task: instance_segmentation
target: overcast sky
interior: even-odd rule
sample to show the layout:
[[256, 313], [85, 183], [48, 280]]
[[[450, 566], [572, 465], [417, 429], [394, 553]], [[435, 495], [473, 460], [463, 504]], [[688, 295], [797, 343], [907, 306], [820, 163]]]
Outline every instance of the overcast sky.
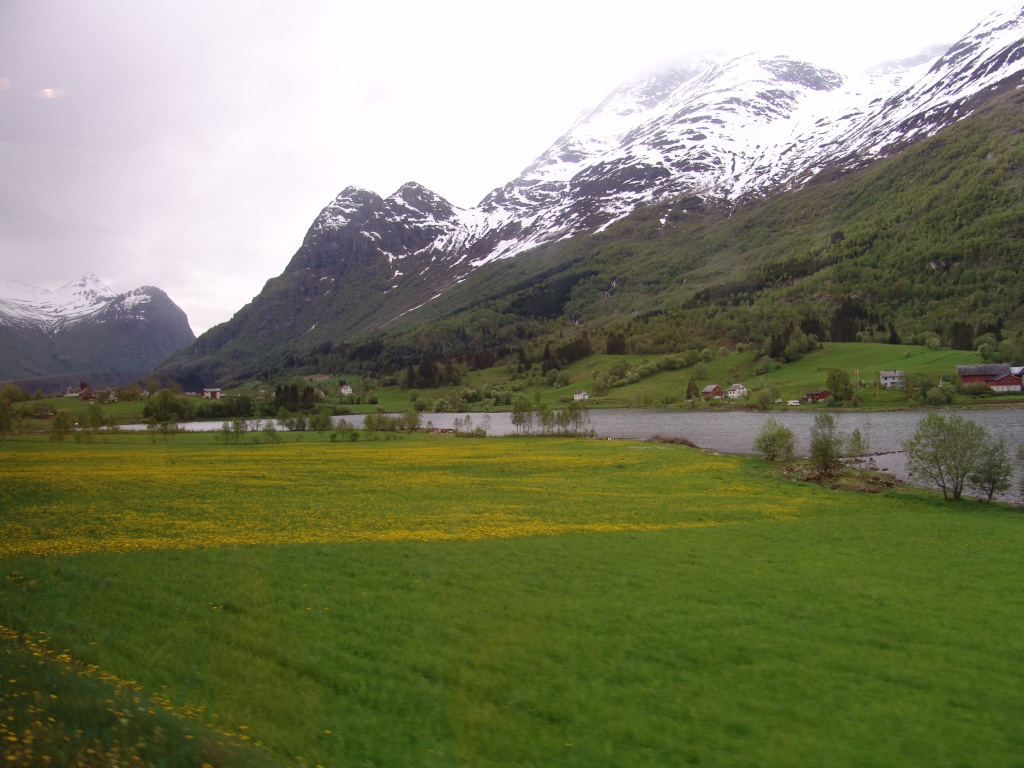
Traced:
[[865, 0], [843, 4], [809, 0], [708, 3], [641, 0], [619, 3], [519, 0], [514, 3], [408, 1], [252, 0], [0, 0], [0, 277], [54, 289], [86, 272], [94, 272], [115, 291], [158, 285], [185, 311], [196, 334], [228, 319], [283, 270], [318, 212], [348, 185], [362, 186], [387, 197], [406, 181], [417, 181], [459, 206], [472, 207], [489, 191], [512, 179], [570, 126], [577, 116], [622, 82], [693, 56], [697, 51], [785, 53], [852, 75], [884, 60], [909, 56], [932, 44], [954, 42], [1005, 1]]

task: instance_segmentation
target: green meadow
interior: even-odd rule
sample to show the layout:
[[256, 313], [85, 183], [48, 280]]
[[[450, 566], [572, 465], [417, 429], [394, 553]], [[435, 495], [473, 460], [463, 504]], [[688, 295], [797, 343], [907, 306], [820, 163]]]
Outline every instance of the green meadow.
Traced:
[[1020, 592], [1024, 515], [1009, 506], [944, 502], [933, 492], [907, 488], [867, 494], [834, 492], [791, 480], [755, 458], [714, 455], [677, 445], [552, 438], [465, 439], [420, 434], [393, 441], [222, 445], [200, 434], [154, 443], [144, 436], [111, 435], [94, 444], [57, 444], [17, 436], [0, 447], [0, 757], [14, 765], [309, 766], [1021, 766], [1024, 731], [1024, 623]]
[[[826, 343], [797, 360], [762, 371], [756, 351], [730, 352], [703, 363], [660, 372], [632, 383], [615, 387], [595, 396], [595, 378], [612, 370], [631, 370], [664, 357], [660, 355], [593, 355], [566, 366], [564, 372], [569, 381], [563, 386], [550, 386], [538, 375], [513, 375], [503, 366], [468, 373], [460, 385], [454, 387], [416, 388], [416, 394], [432, 402], [467, 387], [485, 391], [495, 388], [507, 388], [555, 407], [569, 400], [577, 389], [587, 390], [591, 394], [589, 406], [601, 408], [652, 406], [691, 407], [685, 403], [688, 380], [693, 377], [700, 388], [715, 382], [724, 388], [739, 381], [752, 390], [773, 386], [783, 400], [803, 398], [807, 392], [824, 388], [829, 368], [858, 371], [863, 385], [858, 391], [858, 408], [873, 409], [923, 407], [921, 400], [909, 401], [905, 390], [884, 390], [876, 386], [881, 370], [902, 370], [921, 379], [938, 379], [943, 376], [953, 377], [956, 366], [983, 362], [978, 352], [928, 348], [918, 345], [898, 345], [864, 342], [860, 343]], [[410, 407], [410, 391], [390, 387], [376, 390], [381, 407], [394, 412]], [[979, 400], [961, 394], [956, 403], [961, 406], [975, 401], [985, 404], [1019, 399], [1019, 395], [1007, 395]], [[692, 407], [722, 407], [728, 404], [722, 401], [703, 403], [697, 401]], [[374, 406], [351, 406], [356, 412], [371, 410]], [[481, 403], [469, 403], [467, 408], [479, 410]], [[741, 401], [729, 405], [741, 407], [748, 403]]]
[[[683, 405], [687, 383], [694, 376], [700, 388], [715, 382], [725, 389], [730, 383], [742, 382], [751, 390], [774, 386], [783, 400], [800, 399], [810, 391], [824, 388], [829, 368], [837, 368], [847, 371], [859, 370], [864, 386], [858, 390], [859, 406], [867, 408], [883, 408], [920, 407], [921, 403], [909, 402], [905, 391], [879, 389], [876, 385], [881, 370], [900, 370], [924, 378], [953, 376], [956, 365], [980, 363], [980, 356], [974, 352], [872, 343], [842, 344], [826, 343], [796, 361], [759, 373], [755, 351], [735, 352], [703, 363], [703, 376], [697, 377], [696, 366], [662, 372], [628, 385], [612, 389], [589, 404], [599, 407], [624, 407], [650, 405]], [[568, 369], [574, 380], [569, 386], [552, 393], [553, 399], [570, 396], [575, 388], [593, 390], [594, 376], [616, 359], [634, 367], [649, 359], [637, 356], [594, 356], [573, 364]], [[961, 396], [960, 404], [968, 399]]]

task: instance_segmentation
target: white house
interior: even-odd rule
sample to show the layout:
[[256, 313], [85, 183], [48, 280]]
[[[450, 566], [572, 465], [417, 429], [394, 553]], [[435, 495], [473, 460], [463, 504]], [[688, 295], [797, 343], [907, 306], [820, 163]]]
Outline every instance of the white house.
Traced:
[[733, 383], [726, 392], [726, 396], [729, 398], [734, 399], [747, 396], [749, 394], [749, 390], [741, 383]]
[[346, 384], [341, 386], [340, 390], [340, 394], [343, 396], [353, 395], [353, 391], [352, 387]]
[[895, 388], [903, 388], [905, 385], [905, 372], [898, 370], [884, 370], [879, 373], [881, 387], [886, 389]]
[[581, 389], [576, 391], [573, 396], [574, 401], [585, 401], [589, 399], [589, 395], [586, 391]]
[[218, 388], [203, 388], [200, 394], [202, 398], [215, 399], [221, 399], [223, 396], [222, 390]]

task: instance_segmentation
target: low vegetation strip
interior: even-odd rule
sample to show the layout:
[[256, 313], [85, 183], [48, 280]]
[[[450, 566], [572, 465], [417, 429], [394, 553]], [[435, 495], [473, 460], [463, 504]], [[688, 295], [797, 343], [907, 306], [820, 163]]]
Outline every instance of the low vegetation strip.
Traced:
[[146, 445], [143, 452], [130, 443], [83, 446], [25, 443], [7, 449], [0, 498], [9, 512], [0, 522], [0, 555], [60, 555], [237, 546], [382, 541], [428, 541], [535, 536], [577, 532], [617, 532], [659, 530], [798, 516], [809, 512], [808, 489], [795, 485], [767, 493], [733, 473], [739, 459], [710, 456], [686, 448], [573, 440], [492, 440], [470, 443], [444, 438], [425, 438], [392, 443], [243, 446]]
[[52, 646], [48, 637], [19, 633], [0, 624], [0, 668], [3, 672], [0, 701], [0, 764], [24, 766], [142, 766], [172, 763], [212, 766], [209, 760], [241, 767], [280, 766], [284, 763], [242, 733], [230, 733], [207, 722], [203, 708], [179, 707], [159, 693], [145, 691], [137, 682], [122, 679], [92, 664], [85, 663]]

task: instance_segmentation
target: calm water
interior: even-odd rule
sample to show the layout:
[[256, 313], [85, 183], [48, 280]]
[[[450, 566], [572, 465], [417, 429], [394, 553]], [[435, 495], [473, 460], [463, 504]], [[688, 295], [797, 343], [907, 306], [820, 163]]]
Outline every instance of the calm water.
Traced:
[[[794, 409], [790, 411], [759, 412], [658, 409], [625, 409], [595, 410], [590, 413], [592, 425], [598, 437], [621, 439], [648, 439], [654, 436], [686, 438], [703, 448], [729, 453], [750, 453], [753, 440], [765, 418], [771, 416], [794, 431], [797, 437], [797, 452], [804, 454], [809, 450], [809, 435], [816, 411]], [[916, 411], [904, 411], [873, 413], [845, 413], [833, 411], [839, 429], [847, 434], [858, 428], [869, 441], [873, 454], [901, 451], [903, 442], [912, 436], [925, 413]], [[1003, 438], [1013, 449], [1024, 434], [1024, 409], [1000, 409], [989, 411], [967, 410], [956, 412], [984, 426], [995, 438]], [[489, 435], [514, 434], [509, 413], [475, 414], [469, 414], [475, 426], [479, 426], [487, 415], [490, 419]], [[452, 428], [457, 418], [465, 418], [467, 414], [422, 414], [423, 425], [430, 421], [436, 428]], [[344, 416], [353, 426], [362, 427], [362, 416]]]

